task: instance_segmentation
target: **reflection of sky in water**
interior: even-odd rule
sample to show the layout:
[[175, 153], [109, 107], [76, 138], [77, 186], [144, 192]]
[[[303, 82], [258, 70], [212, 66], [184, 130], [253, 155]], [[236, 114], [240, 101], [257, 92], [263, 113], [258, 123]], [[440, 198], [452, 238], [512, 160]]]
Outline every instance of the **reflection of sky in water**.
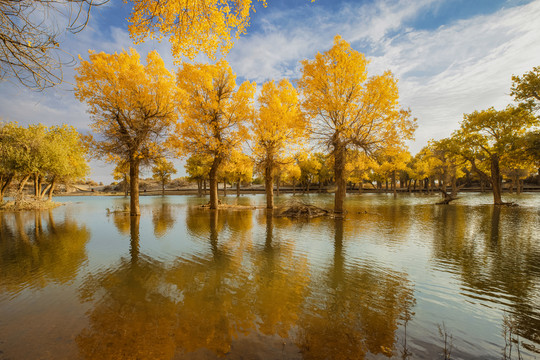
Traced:
[[[300, 349], [307, 358], [316, 358], [314, 351], [324, 354], [334, 346], [356, 351], [361, 355], [390, 345], [397, 357], [401, 348], [404, 310], [414, 313], [407, 327], [407, 342], [416, 358], [431, 358], [441, 352], [437, 326], [443, 322], [453, 337], [455, 356], [500, 358], [504, 341], [501, 335], [503, 312], [515, 313], [517, 331], [527, 344], [540, 348], [540, 311], [538, 286], [540, 278], [540, 196], [535, 194], [507, 195], [505, 200], [518, 202], [522, 206], [497, 208], [491, 207], [491, 194], [465, 193], [450, 206], [431, 205], [440, 198], [435, 195], [402, 195], [395, 200], [391, 195], [365, 194], [348, 196], [346, 206], [349, 212], [343, 223], [327, 218], [304, 220], [273, 218], [269, 229], [265, 210], [220, 210], [216, 215], [194, 207], [208, 200], [190, 196], [160, 197], [141, 196], [141, 216], [138, 228], [138, 245], [134, 253], [132, 238], [133, 228], [129, 216], [105, 211], [123, 208], [130, 199], [118, 197], [66, 197], [56, 199], [67, 204], [50, 212], [56, 224], [72, 224], [69, 229], [84, 229], [88, 234], [81, 251], [62, 239], [55, 248], [34, 242], [30, 250], [23, 253], [25, 243], [19, 241], [17, 250], [7, 250], [18, 225], [6, 214], [2, 214], [2, 238], [0, 244], [0, 272], [6, 276], [0, 283], [0, 335], [0, 349], [8, 358], [32, 357], [45, 350], [56, 358], [76, 358], [78, 352], [74, 337], [83, 334], [79, 344], [99, 340], [101, 325], [96, 319], [109, 311], [108, 304], [119, 314], [131, 307], [133, 311], [149, 311], [146, 315], [132, 314], [134, 319], [149, 321], [163, 311], [170, 317], [190, 317], [185, 307], [190, 301], [199, 304], [193, 313], [222, 329], [248, 329], [232, 337], [232, 350], [246, 354], [266, 342], [263, 358], [275, 358], [282, 343], [287, 343], [287, 354], [297, 354]], [[264, 205], [264, 195], [244, 196], [238, 199], [233, 193], [222, 200], [226, 203], [259, 206]], [[332, 195], [312, 195], [296, 197], [330, 209], [333, 204]], [[60, 254], [76, 266], [61, 265], [66, 269], [47, 267], [48, 254]], [[18, 256], [32, 262], [25, 275], [16, 275], [12, 267]], [[166, 341], [169, 347], [188, 345], [176, 326], [168, 330], [177, 337]], [[25, 216], [24, 231], [32, 236], [36, 223], [35, 216]], [[337, 341], [341, 331], [349, 331], [357, 347]], [[48, 238], [52, 240], [48, 216], [41, 215], [41, 227]], [[136, 335], [135, 323], [115, 318], [119, 326], [127, 326]], [[196, 353], [203, 358], [213, 358], [212, 346], [208, 345], [209, 352]], [[290, 196], [279, 196], [275, 204], [290, 202]], [[141, 288], [131, 296], [130, 282]], [[202, 324], [194, 333], [207, 335]], [[378, 356], [388, 355], [390, 350], [383, 348]], [[229, 348], [224, 337], [221, 350]], [[3, 286], [9, 277], [12, 287]], [[283, 318], [275, 317], [287, 308]], [[526, 357], [534, 354], [522, 348]], [[31, 337], [34, 346], [25, 346]]]

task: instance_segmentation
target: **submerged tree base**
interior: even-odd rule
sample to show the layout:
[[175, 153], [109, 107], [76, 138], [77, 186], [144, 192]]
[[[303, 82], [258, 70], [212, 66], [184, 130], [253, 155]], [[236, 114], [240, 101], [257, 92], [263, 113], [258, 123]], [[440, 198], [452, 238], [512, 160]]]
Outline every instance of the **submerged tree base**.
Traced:
[[334, 213], [328, 210], [309, 204], [297, 201], [291, 204], [287, 204], [277, 209], [275, 215], [279, 217], [309, 218], [324, 216], [334, 216]]
[[51, 209], [63, 205], [62, 203], [54, 202], [50, 200], [23, 199], [19, 199], [17, 200], [7, 201], [0, 204], [0, 210], [5, 211], [11, 211], [34, 210], [42, 210]]

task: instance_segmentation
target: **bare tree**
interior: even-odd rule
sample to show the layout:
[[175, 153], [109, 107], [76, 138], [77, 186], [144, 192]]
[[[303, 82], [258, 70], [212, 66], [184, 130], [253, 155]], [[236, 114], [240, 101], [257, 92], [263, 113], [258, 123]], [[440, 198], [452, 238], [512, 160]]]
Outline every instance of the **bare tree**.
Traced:
[[91, 8], [105, 3], [109, 0], [0, 0], [0, 79], [14, 78], [26, 87], [36, 90], [42, 90], [60, 84], [63, 80], [62, 66], [69, 62], [66, 58], [59, 43], [59, 36], [66, 32], [77, 33], [84, 29], [88, 22]]

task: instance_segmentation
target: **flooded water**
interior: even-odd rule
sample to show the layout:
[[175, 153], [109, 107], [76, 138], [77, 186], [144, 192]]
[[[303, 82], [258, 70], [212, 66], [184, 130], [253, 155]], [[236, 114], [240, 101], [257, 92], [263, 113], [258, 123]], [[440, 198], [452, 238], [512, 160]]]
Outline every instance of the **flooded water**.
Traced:
[[[526, 194], [505, 199], [518, 202], [520, 207], [493, 207], [490, 194], [463, 194], [461, 199], [447, 206], [433, 205], [439, 197], [423, 195], [403, 195], [397, 199], [381, 194], [348, 195], [346, 206], [349, 212], [345, 219], [320, 218], [305, 221], [271, 217], [262, 209], [208, 211], [197, 207], [208, 200], [189, 196], [141, 197], [141, 218], [106, 211], [122, 208], [129, 200], [115, 197], [69, 197], [56, 199], [67, 204], [49, 212], [0, 213], [0, 359], [297, 359], [442, 359], [445, 349], [452, 359], [540, 359], [540, 194]], [[224, 198], [224, 203], [250, 205], [264, 205], [264, 195]], [[307, 195], [294, 198], [331, 208], [333, 197], [326, 195]], [[276, 202], [290, 201], [291, 196], [281, 196]]]

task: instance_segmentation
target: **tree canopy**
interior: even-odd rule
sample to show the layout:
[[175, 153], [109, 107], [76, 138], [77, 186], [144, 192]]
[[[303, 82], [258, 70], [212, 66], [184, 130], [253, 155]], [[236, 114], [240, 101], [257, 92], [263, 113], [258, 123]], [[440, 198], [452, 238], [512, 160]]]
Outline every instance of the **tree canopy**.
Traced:
[[164, 150], [160, 140], [165, 137], [171, 124], [177, 117], [174, 100], [176, 93], [174, 77], [165, 67], [163, 61], [157, 52], [153, 51], [148, 54], [146, 66], [141, 64], [139, 55], [134, 49], [112, 54], [89, 52], [89, 61], [83, 60], [77, 70], [76, 82], [77, 86], [75, 94], [79, 100], [87, 102], [92, 119], [91, 128], [100, 135], [98, 139], [90, 135], [88, 141], [95, 154], [110, 159], [111, 155], [120, 157], [130, 164], [131, 202], [131, 215], [139, 215], [138, 193], [139, 167], [141, 163], [147, 163], [161, 155]]

